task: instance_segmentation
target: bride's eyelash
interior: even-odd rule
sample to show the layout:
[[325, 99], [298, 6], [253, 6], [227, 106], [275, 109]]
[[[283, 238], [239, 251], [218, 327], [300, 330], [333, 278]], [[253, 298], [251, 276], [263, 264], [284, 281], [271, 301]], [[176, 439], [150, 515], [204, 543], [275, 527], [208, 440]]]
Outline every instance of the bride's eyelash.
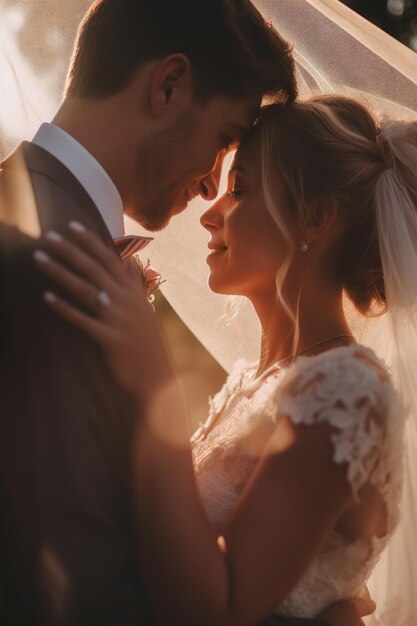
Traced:
[[243, 192], [242, 191], [237, 189], [234, 189], [229, 192], [227, 192], [227, 196], [229, 199], [233, 199], [241, 196]]

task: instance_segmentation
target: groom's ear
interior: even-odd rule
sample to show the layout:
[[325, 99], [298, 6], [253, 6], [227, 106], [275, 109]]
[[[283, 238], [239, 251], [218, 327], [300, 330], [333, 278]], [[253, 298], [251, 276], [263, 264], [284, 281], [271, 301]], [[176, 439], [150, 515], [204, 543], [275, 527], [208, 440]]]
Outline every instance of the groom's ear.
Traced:
[[180, 110], [188, 102], [192, 99], [192, 79], [190, 62], [187, 56], [183, 54], [172, 54], [161, 60], [155, 68], [150, 86], [150, 104], [153, 115], [160, 117], [168, 112]]

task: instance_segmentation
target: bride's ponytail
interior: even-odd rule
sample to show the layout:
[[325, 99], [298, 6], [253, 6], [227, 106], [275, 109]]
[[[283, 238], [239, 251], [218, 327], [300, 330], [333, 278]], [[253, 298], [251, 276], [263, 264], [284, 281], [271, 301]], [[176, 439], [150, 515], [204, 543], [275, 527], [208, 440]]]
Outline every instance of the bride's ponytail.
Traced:
[[377, 181], [375, 189], [375, 208], [386, 295], [389, 308], [411, 305], [417, 309], [417, 275], [413, 269], [417, 271], [417, 123], [397, 121], [389, 124], [381, 123], [381, 131], [377, 139], [377, 145], [387, 163], [387, 167]]
[[[412, 554], [411, 546], [415, 545], [417, 534], [415, 522], [417, 518], [417, 467], [416, 456], [417, 434], [417, 208], [417, 122], [397, 121], [389, 123], [383, 122], [377, 144], [382, 154], [390, 159], [391, 163], [379, 178], [375, 190], [375, 211], [388, 309], [387, 320], [393, 347], [391, 361], [392, 372], [408, 414], [404, 439], [405, 479], [401, 508], [401, 522], [371, 582], [371, 590], [376, 600], [384, 604], [385, 610], [380, 623], [384, 626], [393, 622], [407, 626], [415, 623], [417, 610], [414, 589], [417, 572], [417, 564]], [[385, 600], [387, 596], [391, 599], [391, 604]]]

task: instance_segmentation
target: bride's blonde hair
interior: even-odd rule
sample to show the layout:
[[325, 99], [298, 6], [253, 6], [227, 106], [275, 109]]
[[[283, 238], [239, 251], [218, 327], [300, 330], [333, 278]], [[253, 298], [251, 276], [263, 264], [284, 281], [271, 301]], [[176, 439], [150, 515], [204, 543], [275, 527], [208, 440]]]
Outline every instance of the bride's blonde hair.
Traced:
[[382, 312], [387, 308], [375, 213], [375, 188], [378, 178], [392, 163], [390, 155], [384, 148], [384, 143], [379, 141], [380, 129], [368, 107], [351, 98], [338, 95], [319, 95], [305, 101], [300, 101], [285, 105], [272, 105], [263, 108], [257, 129], [261, 136], [262, 154], [262, 182], [265, 201], [272, 216], [288, 243], [290, 252], [277, 277], [278, 297], [292, 319], [296, 322], [296, 315], [284, 298], [282, 289], [292, 258], [300, 243], [293, 240], [283, 217], [276, 208], [272, 184], [278, 173], [285, 184], [290, 212], [298, 222], [301, 232], [305, 229], [309, 216], [308, 202], [314, 198], [331, 196], [337, 199], [339, 209], [345, 217], [347, 225], [336, 254], [336, 276], [345, 292], [359, 312], [365, 315], [375, 311]]

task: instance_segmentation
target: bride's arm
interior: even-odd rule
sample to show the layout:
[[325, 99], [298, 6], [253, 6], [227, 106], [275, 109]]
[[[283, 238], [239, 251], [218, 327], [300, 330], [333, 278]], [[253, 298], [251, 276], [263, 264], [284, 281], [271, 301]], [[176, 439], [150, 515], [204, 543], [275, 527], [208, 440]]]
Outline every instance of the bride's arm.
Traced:
[[[121, 273], [121, 265], [93, 234], [74, 231], [73, 235], [93, 257], [68, 241], [50, 240], [46, 247], [76, 269], [77, 275], [55, 261], [38, 258], [37, 264], [89, 309], [92, 314], [77, 309], [60, 298], [49, 296], [47, 300], [53, 309], [95, 339], [105, 351], [116, 377], [136, 397], [138, 410], [133, 439], [133, 467], [139, 548], [146, 563], [145, 573], [158, 624], [174, 623], [225, 626], [257, 624], [270, 615], [298, 581], [317, 554], [338, 517], [351, 501], [351, 492], [343, 468], [332, 463], [329, 433], [325, 426], [297, 427], [282, 418], [269, 448], [240, 499], [220, 540], [216, 536], [201, 503], [195, 481], [183, 398], [167, 351], [152, 311], [143, 293]], [[108, 304], [97, 298], [99, 290], [105, 290], [110, 297]]]
[[[137, 490], [138, 518], [145, 543], [141, 548], [146, 551], [151, 587], [156, 591], [155, 608], [159, 611], [160, 624], [168, 623], [169, 615], [174, 615], [184, 623], [227, 625], [257, 624], [272, 612], [294, 587], [318, 552], [328, 533], [351, 499], [341, 468], [335, 470], [329, 461], [331, 453], [327, 434], [319, 429], [297, 429], [285, 421], [277, 430], [268, 455], [263, 458], [239, 502], [221, 538], [217, 540], [201, 504], [194, 477], [186, 430], [178, 431], [184, 423], [182, 404], [174, 388], [167, 388], [157, 395], [137, 425], [134, 460]], [[162, 598], [157, 597], [162, 589]]]

